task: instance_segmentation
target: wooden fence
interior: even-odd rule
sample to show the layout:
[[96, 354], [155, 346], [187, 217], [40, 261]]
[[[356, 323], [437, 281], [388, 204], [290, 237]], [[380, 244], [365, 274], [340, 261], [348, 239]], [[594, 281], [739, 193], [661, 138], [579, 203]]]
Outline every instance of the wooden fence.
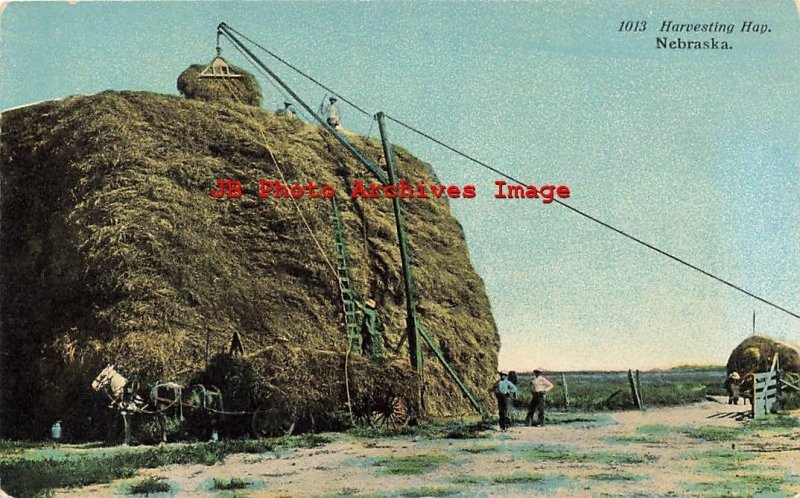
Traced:
[[753, 418], [758, 418], [770, 413], [776, 401], [778, 393], [778, 370], [772, 370], [768, 372], [754, 374], [753, 396], [752, 411]]

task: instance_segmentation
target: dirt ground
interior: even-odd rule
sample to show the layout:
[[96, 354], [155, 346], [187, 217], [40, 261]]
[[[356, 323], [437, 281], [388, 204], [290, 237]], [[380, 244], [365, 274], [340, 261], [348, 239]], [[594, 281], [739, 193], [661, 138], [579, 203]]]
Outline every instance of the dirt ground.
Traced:
[[[174, 491], [163, 496], [250, 496], [325, 496], [348, 495], [407, 496], [557, 496], [794, 496], [800, 492], [800, 429], [767, 425], [757, 428], [736, 419], [743, 407], [710, 401], [688, 406], [596, 415], [589, 420], [538, 427], [516, 426], [506, 432], [488, 431], [481, 438], [461, 439], [385, 438], [371, 439], [336, 433], [331, 443], [321, 447], [255, 455], [230, 455], [223, 464], [176, 466], [145, 470], [135, 479], [57, 493], [57, 496], [117, 496], [126, 493], [126, 484], [146, 476], [166, 477]], [[240, 478], [250, 483], [246, 489], [232, 491], [211, 490], [213, 479]]]

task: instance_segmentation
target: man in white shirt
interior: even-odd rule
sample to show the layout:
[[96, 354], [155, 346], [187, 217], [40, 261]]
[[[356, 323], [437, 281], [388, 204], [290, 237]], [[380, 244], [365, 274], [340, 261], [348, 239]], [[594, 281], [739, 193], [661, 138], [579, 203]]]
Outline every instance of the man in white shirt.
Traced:
[[[546, 378], [543, 376], [541, 371], [537, 369], [534, 372], [534, 376], [531, 382], [532, 398], [526, 418], [526, 423], [529, 423], [533, 426], [544, 425], [544, 417], [545, 397], [546, 393], [553, 389], [554, 385]], [[533, 416], [535, 410], [537, 413], [537, 422], [533, 422]]]
[[329, 99], [329, 104], [326, 109], [327, 115], [327, 124], [334, 128], [339, 128], [341, 124], [338, 110], [336, 106], [337, 99], [334, 96]]
[[516, 395], [517, 389], [515, 385], [509, 381], [507, 372], [501, 370], [500, 375], [500, 380], [495, 383], [493, 390], [498, 402], [499, 422], [501, 430], [505, 431], [508, 427], [510, 425], [508, 415], [509, 400], [511, 397]]

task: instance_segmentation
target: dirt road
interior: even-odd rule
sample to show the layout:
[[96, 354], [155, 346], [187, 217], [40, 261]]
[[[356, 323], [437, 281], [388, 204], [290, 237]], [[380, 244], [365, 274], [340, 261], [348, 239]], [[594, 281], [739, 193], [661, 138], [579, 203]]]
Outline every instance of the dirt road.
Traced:
[[[142, 471], [143, 476], [165, 477], [174, 490], [162, 496], [233, 496], [234, 492], [212, 489], [214, 477], [227, 483], [233, 478], [249, 483], [246, 489], [235, 490], [236, 496], [314, 496], [323, 495], [432, 496], [466, 495], [471, 496], [793, 496], [800, 491], [800, 428], [792, 427], [792, 419], [782, 419], [764, 424], [737, 421], [735, 415], [744, 408], [711, 401], [690, 406], [596, 415], [582, 421], [537, 427], [516, 427], [506, 432], [488, 431], [478, 438], [462, 439], [387, 438], [371, 439], [335, 434], [332, 442], [322, 447], [256, 455], [231, 455], [220, 465], [173, 466]], [[57, 496], [112, 496], [126, 493], [129, 483], [140, 478], [63, 492]]]

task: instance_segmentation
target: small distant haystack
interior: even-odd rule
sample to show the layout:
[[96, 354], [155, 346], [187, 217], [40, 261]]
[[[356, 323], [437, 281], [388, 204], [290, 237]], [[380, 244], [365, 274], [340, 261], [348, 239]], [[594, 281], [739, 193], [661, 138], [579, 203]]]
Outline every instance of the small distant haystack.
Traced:
[[794, 372], [800, 372], [800, 350], [795, 346], [762, 336], [752, 336], [742, 342], [734, 349], [729, 358], [727, 365], [727, 372], [736, 371], [740, 373], [762, 372], [767, 371], [771, 368], [774, 355], [778, 353], [781, 368], [785, 371]]
[[228, 103], [241, 103], [260, 107], [261, 97], [261, 92], [259, 84], [253, 75], [235, 66], [228, 66], [242, 77], [200, 77], [201, 72], [205, 69], [206, 65], [194, 64], [181, 73], [177, 81], [177, 88], [182, 95], [188, 98], [211, 102]]

